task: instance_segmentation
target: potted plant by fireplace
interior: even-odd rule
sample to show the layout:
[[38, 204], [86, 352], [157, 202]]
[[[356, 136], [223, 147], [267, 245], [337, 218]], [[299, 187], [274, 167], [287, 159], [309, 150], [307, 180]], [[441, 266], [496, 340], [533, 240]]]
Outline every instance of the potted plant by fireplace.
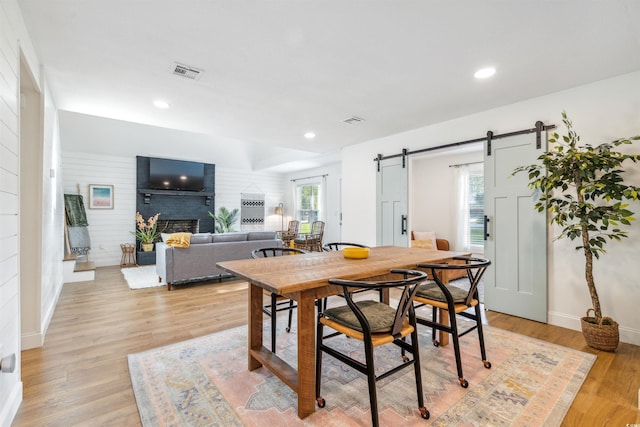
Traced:
[[541, 163], [516, 168], [513, 173], [528, 172], [529, 187], [541, 195], [534, 208], [540, 212], [548, 211], [550, 223], [562, 227], [558, 238], [578, 239], [579, 244], [575, 249], [583, 252], [585, 259], [585, 279], [593, 307], [587, 310], [586, 316], [581, 318], [582, 331], [588, 345], [599, 350], [613, 351], [617, 348], [619, 340], [618, 325], [613, 319], [603, 316], [593, 274], [593, 261], [605, 253], [606, 244], [629, 236], [620, 226], [629, 225], [634, 218], [625, 201], [638, 199], [639, 187], [625, 184], [623, 178], [624, 171], [622, 164], [627, 161], [636, 162], [640, 159], [640, 154], [626, 154], [615, 150], [618, 146], [631, 144], [635, 140], [640, 140], [640, 136], [620, 139], [595, 146], [580, 143], [580, 136], [572, 129], [572, 123], [563, 110], [562, 118], [568, 134], [561, 137], [555, 132], [549, 140], [553, 144], [551, 149], [537, 158]]
[[136, 231], [133, 233], [140, 244], [142, 251], [148, 252], [153, 250], [153, 245], [158, 236], [157, 227], [157, 223], [160, 213], [158, 213], [146, 220], [142, 216], [138, 211], [136, 214]]

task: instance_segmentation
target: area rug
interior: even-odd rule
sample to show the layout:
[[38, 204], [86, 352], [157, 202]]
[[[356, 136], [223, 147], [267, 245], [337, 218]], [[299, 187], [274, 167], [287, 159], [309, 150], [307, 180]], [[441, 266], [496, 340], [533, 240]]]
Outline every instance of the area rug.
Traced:
[[148, 265], [146, 266], [141, 266], [121, 269], [122, 274], [127, 282], [130, 289], [138, 289], [162, 286], [166, 286], [164, 282], [159, 282], [156, 272], [156, 265]]
[[[325, 354], [323, 360], [322, 396], [326, 399], [326, 406], [303, 420], [297, 417], [297, 395], [264, 367], [249, 373], [247, 369], [247, 327], [233, 329], [129, 356], [129, 367], [134, 391], [142, 423], [145, 427], [158, 426], [358, 426], [371, 425], [366, 378], [362, 375]], [[425, 403], [431, 414], [430, 420], [424, 421], [418, 414], [413, 370], [409, 369], [378, 382], [378, 402], [381, 426], [556, 426], [560, 424], [595, 360], [593, 355], [494, 328], [487, 327], [485, 340], [492, 369], [485, 369], [480, 360], [476, 332], [471, 333], [461, 338], [463, 367], [470, 388], [464, 389], [458, 383], [452, 346], [435, 348], [431, 345], [429, 329], [420, 328], [421, 356]], [[277, 338], [279, 355], [296, 367], [296, 335], [294, 330], [290, 333], [281, 332]], [[394, 345], [376, 348], [376, 364], [381, 367], [398, 361], [399, 351]], [[351, 348], [353, 353], [363, 355], [357, 340], [343, 339], [333, 344], [345, 349]], [[269, 333], [265, 328], [264, 339], [269, 343]]]

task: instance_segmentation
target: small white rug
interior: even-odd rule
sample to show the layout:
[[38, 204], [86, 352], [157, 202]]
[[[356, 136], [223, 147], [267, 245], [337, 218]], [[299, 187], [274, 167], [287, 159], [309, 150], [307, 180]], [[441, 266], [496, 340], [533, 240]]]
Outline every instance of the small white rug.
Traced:
[[125, 268], [121, 269], [126, 281], [131, 289], [138, 289], [161, 286], [165, 286], [167, 284], [158, 281], [158, 276], [156, 273], [156, 265], [148, 265], [146, 266], [142, 266], [130, 268]]

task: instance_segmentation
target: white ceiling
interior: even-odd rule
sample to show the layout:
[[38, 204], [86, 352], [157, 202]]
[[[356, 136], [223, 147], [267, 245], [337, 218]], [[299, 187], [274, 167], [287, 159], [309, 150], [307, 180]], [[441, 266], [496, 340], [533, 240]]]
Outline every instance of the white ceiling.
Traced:
[[[640, 0], [483, 0], [394, 0], [18, 0], [36, 51], [44, 65], [53, 97], [60, 112], [63, 149], [117, 155], [150, 155], [221, 162], [249, 169], [294, 170], [338, 159], [340, 148], [634, 71], [640, 70]], [[175, 61], [204, 71], [196, 81], [171, 74]], [[475, 80], [472, 75], [479, 67], [496, 66], [496, 76], [487, 80]], [[164, 99], [172, 106], [167, 110], [156, 109], [152, 104], [155, 99]], [[363, 123], [351, 125], [341, 122], [352, 115], [366, 119]], [[318, 134], [312, 142], [302, 137], [307, 130]]]

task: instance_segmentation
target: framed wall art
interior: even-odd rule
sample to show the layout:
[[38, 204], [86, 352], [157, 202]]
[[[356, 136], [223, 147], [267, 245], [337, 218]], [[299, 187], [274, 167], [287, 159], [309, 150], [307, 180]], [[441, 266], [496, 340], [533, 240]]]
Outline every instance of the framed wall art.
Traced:
[[114, 209], [114, 185], [101, 185], [89, 184], [89, 209]]

